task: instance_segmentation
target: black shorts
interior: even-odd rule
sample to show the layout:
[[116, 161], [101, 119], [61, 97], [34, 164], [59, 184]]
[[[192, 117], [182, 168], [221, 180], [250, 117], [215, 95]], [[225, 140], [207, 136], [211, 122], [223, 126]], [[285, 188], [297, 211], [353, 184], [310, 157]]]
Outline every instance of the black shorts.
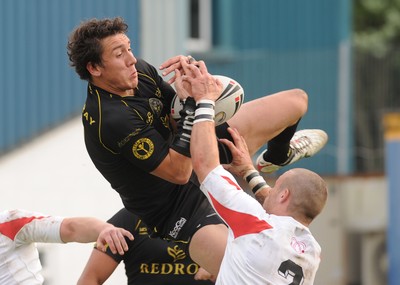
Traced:
[[[222, 143], [218, 141], [218, 146], [220, 159], [220, 163], [223, 164], [228, 164], [232, 162], [232, 155], [228, 147]], [[224, 123], [216, 127], [216, 134], [218, 139], [224, 138], [229, 140], [233, 142], [233, 138], [227, 130], [227, 128], [230, 126], [226, 123]]]
[[224, 224], [223, 220], [219, 217], [207, 199], [207, 198], [200, 189], [199, 183], [196, 175], [193, 173], [189, 183], [179, 186], [180, 189], [176, 189], [176, 191], [180, 191], [179, 200], [175, 204], [173, 209], [169, 209], [169, 216], [153, 228], [154, 230], [150, 236], [153, 237], [159, 237], [168, 240], [172, 240], [180, 243], [180, 247], [188, 254], [188, 246], [192, 237], [195, 233], [198, 230], [204, 226], [212, 224]]

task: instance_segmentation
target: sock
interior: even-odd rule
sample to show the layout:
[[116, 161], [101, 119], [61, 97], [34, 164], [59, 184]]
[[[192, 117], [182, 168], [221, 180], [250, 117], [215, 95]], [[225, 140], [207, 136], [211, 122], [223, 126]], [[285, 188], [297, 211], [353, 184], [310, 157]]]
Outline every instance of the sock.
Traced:
[[298, 125], [300, 121], [300, 118], [295, 125], [290, 126], [283, 130], [280, 134], [273, 138], [268, 142], [268, 149], [266, 153], [264, 153], [263, 157], [265, 161], [270, 162], [277, 165], [280, 165], [286, 162], [290, 155], [290, 141], [295, 133]]

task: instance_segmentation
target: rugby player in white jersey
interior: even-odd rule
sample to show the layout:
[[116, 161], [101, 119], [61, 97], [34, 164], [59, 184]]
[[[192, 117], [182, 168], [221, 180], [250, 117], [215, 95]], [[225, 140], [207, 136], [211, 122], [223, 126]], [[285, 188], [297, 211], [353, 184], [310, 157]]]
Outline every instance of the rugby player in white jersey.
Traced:
[[75, 242], [86, 243], [96, 241], [97, 248], [105, 251], [108, 245], [113, 253], [123, 254], [128, 248], [125, 238], [133, 239], [132, 234], [127, 230], [113, 226], [96, 218], [88, 217], [77, 217], [67, 218], [56, 216], [51, 216], [40, 213], [17, 209], [0, 212], [0, 284], [15, 285], [32, 285], [43, 284], [44, 279], [41, 273], [42, 267], [39, 258], [39, 254], [36, 246], [36, 242], [50, 243], [62, 243]]
[[[298, 168], [287, 171], [278, 178], [274, 187], [270, 187], [254, 167], [244, 138], [234, 129], [228, 128], [234, 142], [222, 140], [231, 150], [233, 157], [232, 163], [224, 167], [220, 164], [213, 117], [214, 103], [221, 91], [221, 83], [215, 80], [208, 72], [204, 64], [198, 66], [182, 63], [192, 72], [185, 72], [184, 77], [177, 71], [177, 80], [178, 88], [183, 88], [183, 82], [190, 83], [191, 93], [197, 104], [191, 138], [191, 152], [193, 167], [201, 183], [201, 188], [216, 211], [229, 227], [229, 231], [227, 245], [216, 283], [226, 285], [239, 284], [298, 284], [309, 285], [313, 284], [320, 261], [321, 248], [307, 227], [322, 210], [327, 200], [327, 185], [318, 174], [308, 170]], [[242, 190], [231, 173], [244, 177], [259, 202]]]

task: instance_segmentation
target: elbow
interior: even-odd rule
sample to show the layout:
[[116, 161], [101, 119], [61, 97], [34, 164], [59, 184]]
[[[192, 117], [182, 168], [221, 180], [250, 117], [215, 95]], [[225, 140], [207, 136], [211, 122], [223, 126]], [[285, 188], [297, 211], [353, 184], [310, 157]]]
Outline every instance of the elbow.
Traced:
[[189, 171], [186, 169], [179, 172], [179, 174], [175, 175], [175, 179], [174, 183], [181, 185], [187, 184], [189, 181], [192, 173], [192, 169], [190, 167], [190, 171]]
[[61, 240], [65, 243], [71, 242], [75, 241], [76, 237], [76, 231], [73, 224], [72, 219], [68, 218], [65, 218], [62, 222], [60, 230], [60, 234]]
[[188, 183], [189, 182], [189, 178], [184, 177], [180, 178], [179, 177], [173, 182], [176, 184], [180, 185], [184, 185]]

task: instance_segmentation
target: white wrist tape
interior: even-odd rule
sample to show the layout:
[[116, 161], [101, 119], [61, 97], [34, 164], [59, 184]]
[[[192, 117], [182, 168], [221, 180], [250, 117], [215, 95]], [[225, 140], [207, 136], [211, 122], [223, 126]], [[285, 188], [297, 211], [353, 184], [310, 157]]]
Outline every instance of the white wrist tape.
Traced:
[[206, 121], [214, 121], [215, 111], [214, 109], [215, 103], [214, 101], [206, 99], [202, 99], [196, 103], [195, 118], [193, 124]]
[[251, 170], [249, 170], [244, 174], [243, 179], [248, 183], [251, 190], [255, 195], [256, 193], [256, 192], [265, 186], [268, 186], [264, 179], [259, 173], [257, 170], [253, 169]]

